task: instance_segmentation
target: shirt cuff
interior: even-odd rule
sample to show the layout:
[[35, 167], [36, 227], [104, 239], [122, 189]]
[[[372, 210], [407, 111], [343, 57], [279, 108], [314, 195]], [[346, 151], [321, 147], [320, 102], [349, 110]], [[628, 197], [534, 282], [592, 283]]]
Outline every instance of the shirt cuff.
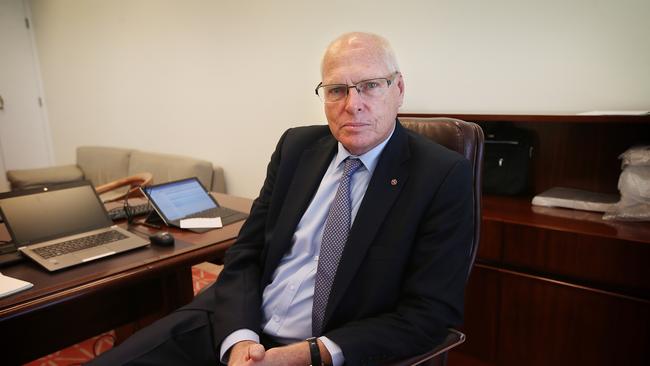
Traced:
[[260, 339], [258, 334], [248, 329], [240, 329], [227, 336], [221, 344], [220, 351], [220, 359], [221, 363], [227, 364], [229, 358], [230, 352], [229, 352], [232, 346], [241, 341], [248, 340], [253, 341], [259, 343]]
[[335, 343], [326, 337], [322, 336], [318, 338], [323, 342], [323, 343], [326, 348], [330, 354], [332, 361], [332, 366], [341, 366], [344, 364], [345, 360], [344, 356], [340, 347]]

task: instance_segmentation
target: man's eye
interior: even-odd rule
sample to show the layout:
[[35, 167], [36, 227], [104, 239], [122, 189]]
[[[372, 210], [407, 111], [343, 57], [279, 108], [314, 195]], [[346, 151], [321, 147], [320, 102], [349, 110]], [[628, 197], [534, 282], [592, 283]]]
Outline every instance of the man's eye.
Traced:
[[363, 89], [373, 89], [378, 88], [381, 86], [379, 82], [375, 81], [368, 81], [363, 84]]
[[345, 93], [345, 92], [343, 87], [332, 87], [334, 88], [329, 88], [327, 91], [328, 94], [332, 96], [337, 96]]

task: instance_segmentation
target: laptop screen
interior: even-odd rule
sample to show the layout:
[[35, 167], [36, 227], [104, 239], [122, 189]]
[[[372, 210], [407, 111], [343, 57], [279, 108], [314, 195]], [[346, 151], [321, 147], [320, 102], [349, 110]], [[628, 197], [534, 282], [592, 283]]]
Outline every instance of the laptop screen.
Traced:
[[169, 220], [177, 220], [192, 214], [218, 207], [214, 200], [212, 199], [197, 179], [193, 178], [153, 186], [144, 188], [149, 197], [165, 217]]
[[21, 192], [11, 192], [0, 196], [0, 209], [16, 245], [26, 245], [106, 227], [113, 225], [89, 181], [72, 185], [58, 186]]

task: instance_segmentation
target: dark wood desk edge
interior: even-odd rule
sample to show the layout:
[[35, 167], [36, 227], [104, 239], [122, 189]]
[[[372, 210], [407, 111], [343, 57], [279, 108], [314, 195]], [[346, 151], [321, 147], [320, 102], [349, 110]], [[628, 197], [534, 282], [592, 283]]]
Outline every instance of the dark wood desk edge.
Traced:
[[637, 242], [643, 244], [650, 244], [650, 225], [646, 222], [602, 220], [603, 213], [569, 209], [565, 208], [537, 206], [531, 204], [532, 196], [513, 197], [486, 195], [482, 196], [483, 220], [497, 221], [511, 224], [529, 226], [544, 229], [622, 240]]
[[69, 301], [87, 294], [100, 291], [111, 286], [118, 286], [125, 283], [143, 279], [154, 275], [162, 271], [171, 271], [181, 266], [190, 266], [197, 263], [211, 259], [217, 254], [224, 250], [222, 249], [231, 245], [235, 239], [230, 239], [220, 243], [191, 250], [186, 252], [181, 255], [174, 256], [116, 273], [110, 276], [92, 281], [81, 285], [63, 290], [31, 300], [13, 305], [0, 310], [0, 319], [5, 320], [9, 319], [15, 316], [24, 314], [28, 312], [35, 311], [55, 303], [63, 301]]

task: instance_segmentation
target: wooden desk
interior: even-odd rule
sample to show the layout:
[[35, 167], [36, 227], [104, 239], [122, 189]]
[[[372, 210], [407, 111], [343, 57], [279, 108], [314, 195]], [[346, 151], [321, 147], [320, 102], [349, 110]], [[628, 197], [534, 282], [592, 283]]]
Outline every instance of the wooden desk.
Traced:
[[[176, 246], [167, 248], [150, 246], [51, 274], [30, 260], [1, 269], [4, 274], [34, 283], [33, 288], [0, 300], [0, 333], [2, 337], [2, 365], [12, 365], [27, 362], [98, 334], [135, 321], [148, 323], [189, 302], [193, 297], [191, 273], [191, 266], [207, 260], [218, 260], [222, 258], [226, 249], [233, 243], [243, 223], [241, 221], [222, 228], [199, 234], [166, 227], [176, 238]], [[220, 203], [225, 206], [248, 212], [251, 204], [251, 200], [219, 194], [215, 194]], [[137, 232], [143, 235], [157, 230], [138, 225]], [[2, 227], [0, 238], [7, 236], [6, 229]]]

